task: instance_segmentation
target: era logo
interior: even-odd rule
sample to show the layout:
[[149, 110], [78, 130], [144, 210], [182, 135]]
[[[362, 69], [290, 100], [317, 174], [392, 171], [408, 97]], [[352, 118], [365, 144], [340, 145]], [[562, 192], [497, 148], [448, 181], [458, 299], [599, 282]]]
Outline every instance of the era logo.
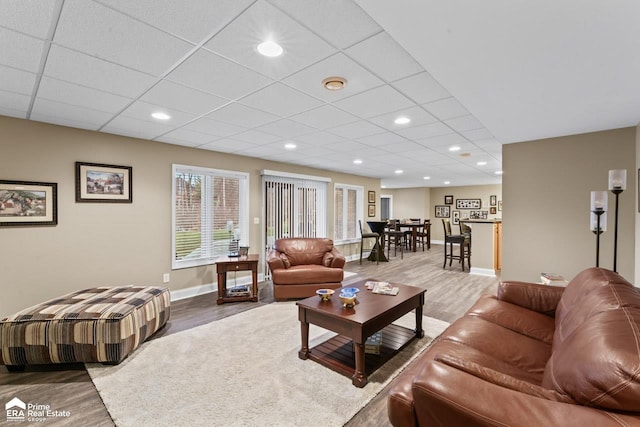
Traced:
[[18, 398], [14, 398], [5, 405], [6, 417], [7, 421], [25, 421], [25, 416], [26, 404]]

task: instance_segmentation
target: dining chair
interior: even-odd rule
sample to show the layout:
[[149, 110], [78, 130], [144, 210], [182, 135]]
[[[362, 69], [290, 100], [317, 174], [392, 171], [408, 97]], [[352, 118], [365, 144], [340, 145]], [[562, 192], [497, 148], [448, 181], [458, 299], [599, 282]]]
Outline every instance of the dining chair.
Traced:
[[[405, 235], [405, 243], [408, 249], [410, 248], [413, 242], [412, 243], [413, 235], [413, 231], [414, 230], [410, 229], [404, 231]], [[410, 223], [420, 223], [422, 219], [418, 218], [409, 218]], [[418, 232], [420, 231], [419, 229]]]
[[[425, 246], [430, 250], [431, 236], [431, 224], [430, 219], [425, 219], [422, 228], [423, 229], [418, 232], [417, 236], [419, 240], [418, 241], [422, 246], [424, 252]], [[426, 243], [425, 241], [426, 238]]]
[[406, 241], [404, 232], [400, 229], [398, 220], [390, 220], [389, 224], [388, 229], [385, 233], [386, 234], [387, 256], [389, 259], [390, 250], [392, 243], [394, 246], [394, 256], [397, 256], [397, 248], [400, 247], [401, 255], [401, 259], [403, 259], [403, 254], [405, 242]]
[[[364, 234], [361, 220], [358, 220], [361, 237], [360, 248], [360, 264], [362, 264], [363, 248], [363, 244], [365, 239], [373, 238], [376, 240], [376, 244], [380, 245], [379, 244], [380, 234], [375, 232], [369, 232], [365, 233]], [[376, 263], [379, 264], [379, 260], [380, 256], [376, 257]], [[380, 247], [375, 245], [374, 245], [374, 247]]]
[[[446, 267], [447, 260], [449, 260], [449, 266], [451, 266], [453, 259], [461, 261], [463, 272], [465, 269], [465, 258], [468, 262], [469, 269], [471, 268], [470, 247], [469, 248], [470, 240], [461, 234], [457, 235], [453, 235], [451, 231], [451, 224], [449, 219], [442, 219], [443, 224], [445, 241], [444, 248], [444, 261], [443, 268]], [[459, 251], [458, 255], [454, 255], [454, 244], [459, 245]]]

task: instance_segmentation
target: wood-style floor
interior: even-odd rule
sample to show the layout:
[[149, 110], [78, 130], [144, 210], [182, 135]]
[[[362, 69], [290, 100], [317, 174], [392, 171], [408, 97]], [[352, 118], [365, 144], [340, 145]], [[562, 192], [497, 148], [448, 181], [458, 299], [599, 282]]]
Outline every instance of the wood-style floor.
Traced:
[[[345, 270], [355, 274], [345, 278], [344, 285], [352, 283], [360, 279], [371, 278], [407, 284], [427, 289], [424, 315], [451, 322], [461, 316], [482, 293], [495, 293], [498, 279], [472, 275], [461, 271], [458, 263], [443, 270], [443, 251], [441, 245], [432, 245], [430, 250], [404, 253], [404, 259], [391, 255], [390, 262], [377, 264], [363, 259], [362, 265], [357, 261], [347, 263]], [[82, 363], [47, 366], [29, 366], [23, 373], [9, 373], [4, 366], [0, 366], [0, 403], [4, 404], [17, 397], [26, 402], [50, 405], [52, 410], [71, 411], [70, 418], [48, 418], [46, 426], [114, 426], [112, 421]], [[215, 321], [274, 301], [270, 282], [259, 283], [259, 303], [245, 302], [216, 305], [216, 293], [202, 295], [172, 303], [171, 318], [166, 327], [154, 335], [153, 339]], [[386, 411], [386, 388], [379, 395], [345, 425], [350, 426], [389, 426]], [[5, 420], [3, 414], [0, 418], [0, 426]]]

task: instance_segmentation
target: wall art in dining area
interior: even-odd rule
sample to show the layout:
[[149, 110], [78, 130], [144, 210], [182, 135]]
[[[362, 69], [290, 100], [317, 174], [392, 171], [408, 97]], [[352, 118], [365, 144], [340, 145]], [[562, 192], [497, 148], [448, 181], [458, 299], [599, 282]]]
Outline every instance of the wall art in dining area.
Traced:
[[0, 180], [0, 226], [36, 226], [57, 225], [57, 183], [53, 183], [21, 181]]
[[486, 220], [488, 217], [488, 211], [484, 210], [471, 210], [470, 213], [469, 219], [474, 220]]
[[448, 205], [436, 205], [435, 208], [435, 217], [438, 218], [449, 218], [450, 216], [450, 206]]
[[132, 203], [132, 167], [92, 163], [76, 162], [76, 202], [115, 203]]
[[481, 199], [456, 199], [456, 209], [480, 209], [481, 207]]
[[459, 225], [460, 219], [460, 211], [456, 210], [455, 209], [452, 213], [452, 223], [455, 225]]

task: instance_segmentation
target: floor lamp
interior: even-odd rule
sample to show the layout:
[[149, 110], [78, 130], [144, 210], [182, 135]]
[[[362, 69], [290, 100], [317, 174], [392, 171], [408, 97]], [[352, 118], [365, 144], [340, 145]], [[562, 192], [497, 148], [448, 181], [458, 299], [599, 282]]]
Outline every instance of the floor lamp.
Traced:
[[590, 228], [593, 233], [596, 234], [596, 267], [599, 267], [599, 256], [600, 234], [606, 230], [607, 219], [606, 221], [607, 191], [591, 191], [591, 207]]
[[615, 213], [614, 242], [613, 267], [613, 271], [617, 272], [617, 247], [618, 225], [618, 195], [626, 189], [626, 170], [609, 170], [609, 189], [615, 196]]

